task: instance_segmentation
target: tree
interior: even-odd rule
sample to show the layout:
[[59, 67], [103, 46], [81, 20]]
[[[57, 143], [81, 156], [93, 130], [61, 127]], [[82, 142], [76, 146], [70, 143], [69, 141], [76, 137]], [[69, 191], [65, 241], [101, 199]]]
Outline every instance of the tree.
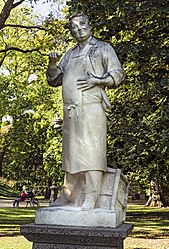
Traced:
[[4, 122], [2, 126], [1, 125], [0, 134], [0, 177], [2, 177], [2, 166], [4, 157], [8, 146], [9, 146], [9, 142], [7, 140], [7, 135], [11, 126], [11, 124], [7, 122]]
[[[118, 1], [96, 1], [92, 0], [86, 1], [82, 0], [76, 1], [68, 1], [70, 14], [76, 11], [82, 11], [89, 16], [93, 30], [95, 36], [113, 44], [126, 72], [126, 80], [124, 84], [114, 91], [106, 91], [109, 95], [112, 105], [108, 118], [108, 158], [109, 166], [121, 168], [128, 176], [131, 181], [138, 181], [141, 188], [145, 188], [152, 178], [156, 178], [160, 183], [163, 195], [167, 201], [169, 176], [168, 129], [168, 88], [167, 69], [167, 37], [166, 0], [134, 1], [130, 0]], [[6, 76], [1, 74], [1, 105], [2, 115], [10, 114], [14, 119], [13, 129], [10, 133], [10, 138], [14, 141], [13, 132], [17, 130], [17, 124], [25, 132], [24, 127], [34, 133], [33, 137], [36, 146], [38, 141], [48, 145], [43, 147], [43, 167], [48, 177], [61, 179], [61, 174], [57, 167], [61, 164], [61, 127], [53, 131], [51, 123], [57, 110], [62, 118], [61, 103], [61, 90], [49, 88], [46, 84], [44, 76], [47, 58], [46, 56], [50, 50], [56, 50], [63, 54], [71, 42], [68, 34], [63, 28], [65, 20], [56, 20], [50, 15], [43, 23], [42, 28], [34, 28], [36, 23], [28, 9], [22, 8], [20, 11], [12, 9], [5, 22], [5, 26], [1, 30], [0, 37], [2, 46], [0, 52], [3, 66], [10, 74]], [[6, 167], [13, 161], [11, 152], [5, 156]], [[29, 123], [25, 123], [24, 114], [28, 110], [33, 110], [34, 114], [29, 114]], [[36, 79], [30, 82], [30, 75], [36, 75]], [[21, 150], [23, 144], [18, 142]], [[24, 135], [27, 142], [29, 136]], [[13, 44], [18, 45], [12, 50]], [[43, 129], [44, 137], [40, 136]], [[30, 129], [32, 124], [35, 129]], [[12, 146], [8, 150], [12, 152]], [[10, 27], [11, 22], [15, 25]]]
[[[4, 1], [0, 0], [1, 5], [3, 6], [0, 13], [0, 36], [1, 40], [0, 55], [0, 65], [1, 67], [6, 57], [13, 51], [18, 51], [25, 54], [26, 53], [31, 53], [36, 51], [43, 55], [46, 55], [43, 53], [44, 47], [43, 40], [39, 41], [39, 43], [35, 46], [32, 42], [31, 46], [27, 46], [26, 40], [24, 43], [23, 41], [23, 46], [18, 46], [18, 43], [7, 43], [10, 39], [8, 31], [10, 30], [10, 34], [13, 33], [14, 36], [16, 31], [18, 31], [24, 33], [28, 33], [30, 30], [30, 32], [35, 39], [35, 36], [37, 41], [39, 37], [39, 31], [45, 31], [49, 33], [58, 33], [56, 29], [60, 30], [59, 29], [60, 24], [58, 22], [56, 27], [52, 25], [51, 24], [49, 29], [48, 25], [49, 23], [56, 24], [52, 15], [52, 14], [48, 16], [48, 17], [44, 23], [42, 21], [40, 25], [35, 21], [35, 17], [33, 23], [31, 20], [31, 16], [30, 18], [28, 23], [24, 17], [24, 16], [20, 15], [17, 20], [13, 21], [13, 18], [10, 17], [14, 15], [15, 11], [16, 13], [19, 9], [28, 16], [32, 15], [31, 10], [23, 5], [21, 4], [27, 1], [23, 0], [8, 0]], [[55, 1], [55, 4], [61, 5], [61, 1], [59, 0], [60, 1]], [[30, 0], [30, 3], [34, 1]]]
[[[3, 68], [7, 74], [1, 73], [0, 76], [2, 83], [0, 87], [1, 93], [1, 118], [6, 115], [13, 117], [13, 122], [10, 131], [6, 134], [9, 145], [4, 154], [2, 150], [3, 160], [3, 176], [9, 179], [13, 179], [17, 181], [23, 181], [24, 178], [27, 183], [34, 184], [44, 185], [47, 179], [53, 179], [57, 177], [59, 183], [62, 179], [62, 174], [59, 167], [61, 160], [61, 141], [60, 137], [61, 130], [52, 130], [52, 121], [55, 116], [56, 111], [62, 115], [61, 104], [61, 93], [60, 89], [52, 89], [47, 84], [45, 74], [48, 54], [56, 45], [61, 54], [65, 48], [66, 40], [66, 34], [64, 35], [63, 20], [54, 20], [51, 16], [44, 24], [50, 29], [36, 31], [33, 29], [28, 29], [24, 30], [18, 26], [12, 29], [6, 27], [1, 34], [1, 39], [11, 47], [11, 44], [16, 44], [22, 51], [26, 45], [29, 49], [39, 46], [41, 50], [30, 53], [24, 53], [18, 50], [11, 50], [5, 58], [3, 62]], [[23, 22], [27, 25], [34, 24], [34, 19], [29, 9], [22, 8], [16, 9], [14, 13], [10, 15], [11, 22], [16, 23]], [[47, 163], [49, 157], [57, 157], [57, 161], [53, 160], [49, 167]], [[55, 39], [53, 36], [54, 30], [56, 30], [55, 35]], [[53, 151], [48, 147], [53, 146]], [[50, 138], [53, 143], [47, 140]], [[53, 155], [49, 154], [54, 151]], [[56, 38], [60, 35], [60, 39]]]
[[14, 0], [8, 0], [4, 2], [4, 5], [1, 11], [0, 16], [0, 29], [4, 28], [5, 27], [5, 23], [10, 15], [11, 11], [25, 1], [25, 0], [16, 1]]
[[158, 1], [131, 1], [95, 1], [91, 0], [87, 1], [79, 0], [81, 1], [69, 1], [69, 11], [70, 15], [75, 12], [82, 11], [89, 16], [91, 24], [94, 28], [94, 34], [98, 37], [113, 44], [126, 72], [126, 80], [124, 85], [113, 91], [108, 91], [109, 96], [112, 104], [111, 111], [108, 116], [108, 153], [109, 165], [115, 167], [122, 168], [132, 182], [139, 174], [139, 181], [141, 186], [143, 182], [147, 188], [147, 181], [150, 181], [152, 177], [156, 178], [160, 183], [162, 191], [165, 196], [168, 190], [169, 174], [169, 153], [168, 149], [169, 141], [168, 137], [169, 129], [168, 125], [169, 109], [168, 94], [169, 92], [167, 74], [168, 69], [167, 62], [167, 17], [166, 0]]

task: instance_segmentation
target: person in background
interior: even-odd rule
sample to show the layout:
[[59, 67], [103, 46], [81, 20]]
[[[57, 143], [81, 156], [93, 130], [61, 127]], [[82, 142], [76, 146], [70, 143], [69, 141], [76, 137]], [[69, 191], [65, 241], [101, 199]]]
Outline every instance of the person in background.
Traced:
[[25, 190], [22, 190], [20, 197], [15, 199], [14, 203], [13, 201], [13, 206], [14, 208], [16, 204], [18, 208], [19, 206], [19, 202], [21, 202], [25, 200], [27, 196], [27, 194]]

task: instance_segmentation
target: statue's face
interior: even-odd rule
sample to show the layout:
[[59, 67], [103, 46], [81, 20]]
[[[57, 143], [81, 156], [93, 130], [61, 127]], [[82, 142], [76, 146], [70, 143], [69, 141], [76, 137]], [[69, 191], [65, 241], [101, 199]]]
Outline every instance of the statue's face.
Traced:
[[80, 16], [78, 17], [74, 17], [71, 21], [71, 32], [73, 37], [79, 42], [85, 41], [86, 40], [90, 37], [91, 33], [91, 29], [89, 25], [88, 21], [84, 16]]

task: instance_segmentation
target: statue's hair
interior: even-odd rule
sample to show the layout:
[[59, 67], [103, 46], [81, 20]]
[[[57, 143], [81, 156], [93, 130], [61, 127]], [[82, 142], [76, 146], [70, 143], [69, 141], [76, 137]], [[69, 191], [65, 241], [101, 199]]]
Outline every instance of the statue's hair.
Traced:
[[71, 23], [73, 22], [71, 22], [73, 18], [77, 17], [81, 17], [81, 16], [85, 18], [85, 20], [89, 22], [89, 20], [87, 16], [83, 13], [75, 13], [69, 17], [69, 21], [66, 23], [64, 27], [66, 28], [64, 29], [67, 29], [71, 30]]

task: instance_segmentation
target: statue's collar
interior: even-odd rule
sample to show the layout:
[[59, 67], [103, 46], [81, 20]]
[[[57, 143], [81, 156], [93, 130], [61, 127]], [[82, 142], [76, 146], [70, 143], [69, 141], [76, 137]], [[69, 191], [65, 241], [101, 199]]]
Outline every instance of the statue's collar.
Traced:
[[[98, 41], [95, 37], [91, 37], [91, 38], [88, 44], [93, 45], [95, 45]], [[73, 48], [73, 51], [76, 47], [77, 49], [78, 44], [76, 44]]]
[[89, 44], [94, 45], [99, 41], [94, 37], [93, 36], [89, 42]]

